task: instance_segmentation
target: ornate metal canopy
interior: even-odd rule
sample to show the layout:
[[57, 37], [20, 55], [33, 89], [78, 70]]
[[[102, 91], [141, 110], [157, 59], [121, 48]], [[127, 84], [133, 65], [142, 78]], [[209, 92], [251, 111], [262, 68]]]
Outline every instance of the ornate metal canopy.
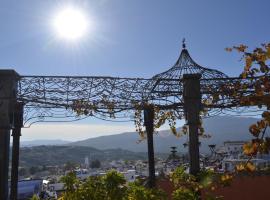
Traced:
[[189, 54], [188, 50], [186, 49], [185, 44], [183, 44], [183, 48], [179, 57], [175, 64], [168, 70], [159, 74], [155, 75], [153, 78], [154, 80], [163, 79], [182, 79], [184, 74], [201, 74], [201, 78], [204, 79], [223, 78], [227, 78], [228, 76], [221, 72], [217, 70], [212, 69], [203, 67], [198, 64], [193, 60]]
[[182, 111], [183, 105], [183, 84], [182, 80], [184, 74], [200, 74], [201, 76], [202, 98], [205, 99], [209, 98], [209, 91], [217, 86], [219, 88], [220, 83], [224, 83], [224, 82], [228, 77], [227, 75], [217, 70], [212, 69], [203, 67], [196, 63], [191, 57], [187, 49], [186, 50], [185, 40], [183, 40], [183, 47], [179, 57], [176, 63], [168, 70], [152, 77], [152, 79], [147, 83], [145, 87], [145, 91], [148, 91], [146, 100], [153, 102], [159, 101], [158, 105], [159, 104], [164, 104], [168, 106], [169, 103], [173, 109], [181, 109]]
[[[202, 75], [201, 82], [202, 104], [205, 109], [211, 110], [210, 116], [216, 115], [229, 108], [235, 108], [237, 105], [237, 100], [223, 96], [214, 104], [209, 105], [209, 99], [211, 99], [214, 93], [219, 94], [221, 88], [225, 85], [231, 85], [233, 91], [233, 85], [242, 82], [247, 82], [247, 80], [236, 78], [230, 78], [222, 72], [200, 66], [191, 58], [183, 42], [183, 48], [179, 58], [174, 66], [162, 73], [155, 75], [152, 79], [134, 78], [102, 77], [88, 76], [83, 77], [61, 76], [21, 76], [19, 82], [18, 87], [17, 100], [24, 103], [25, 111], [25, 117], [24, 121], [28, 124], [41, 121], [70, 121], [79, 120], [86, 117], [92, 116], [103, 119], [110, 119], [115, 118], [119, 120], [133, 120], [134, 116], [133, 110], [138, 108], [138, 106], [146, 102], [154, 104], [161, 109], [171, 110], [179, 117], [183, 116], [183, 84], [182, 79], [184, 74], [193, 74], [198, 73]], [[74, 103], [78, 103], [84, 113], [79, 115], [73, 111]], [[88, 113], [89, 107], [91, 111]]]

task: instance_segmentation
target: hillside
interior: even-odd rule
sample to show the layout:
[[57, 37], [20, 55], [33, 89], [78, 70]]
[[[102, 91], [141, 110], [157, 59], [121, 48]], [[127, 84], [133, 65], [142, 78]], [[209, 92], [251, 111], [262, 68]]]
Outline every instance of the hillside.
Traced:
[[[66, 144], [59, 146], [50, 144], [49, 146], [41, 145], [43, 146], [38, 146], [24, 147], [20, 148], [20, 166], [33, 166], [46, 164], [47, 165], [57, 165], [65, 163], [68, 161], [73, 161], [79, 163], [83, 163], [86, 156], [90, 159], [109, 160], [128, 159], [126, 160], [147, 159], [147, 146], [145, 141], [138, 143], [139, 138], [138, 134], [134, 132], [124, 133], [116, 135], [104, 136]], [[227, 117], [217, 117], [204, 120], [204, 126], [207, 133], [211, 133], [212, 137], [209, 139], [201, 139], [202, 144], [200, 148], [201, 152], [206, 153], [209, 151], [208, 144], [213, 144], [222, 145], [223, 141], [234, 140], [247, 140], [251, 138], [247, 128], [258, 119], [253, 118]], [[177, 146], [179, 152], [187, 152], [187, 148], [183, 148], [183, 143], [187, 142], [186, 137], [177, 138], [171, 134], [169, 130], [165, 130], [157, 133], [154, 137], [154, 146], [156, 154], [163, 157], [170, 152], [170, 146]]]
[[[234, 117], [230, 117], [220, 116], [218, 117], [210, 118], [203, 120], [203, 125], [207, 133], [209, 133], [213, 136], [209, 139], [201, 139], [202, 144], [200, 148], [201, 148], [201, 152], [209, 152], [208, 144], [213, 144], [222, 145], [224, 141], [233, 140], [247, 140], [251, 138], [248, 129], [250, 125], [259, 119], [254, 118]], [[138, 144], [139, 137], [136, 132], [128, 132], [120, 134], [87, 139], [85, 140], [74, 142], [67, 145], [76, 146], [84, 146], [93, 147], [99, 149], [112, 149], [119, 148], [131, 151], [138, 152], [147, 152], [146, 140]], [[170, 146], [177, 146], [179, 151], [184, 152], [188, 150], [183, 148], [183, 143], [187, 142], [186, 137], [177, 138], [171, 134], [169, 130], [165, 130], [157, 133], [154, 137], [154, 142], [155, 152], [168, 153]]]
[[46, 146], [42, 145], [44, 146], [24, 147], [20, 148], [20, 164], [21, 166], [56, 165], [61, 165], [69, 161], [80, 163], [84, 163], [85, 156], [88, 156], [90, 160], [98, 159], [103, 161], [108, 160], [117, 160], [121, 159], [125, 160], [129, 160], [146, 159], [147, 153], [136, 153], [125, 150], [117, 149], [99, 150], [91, 147], [71, 146]]

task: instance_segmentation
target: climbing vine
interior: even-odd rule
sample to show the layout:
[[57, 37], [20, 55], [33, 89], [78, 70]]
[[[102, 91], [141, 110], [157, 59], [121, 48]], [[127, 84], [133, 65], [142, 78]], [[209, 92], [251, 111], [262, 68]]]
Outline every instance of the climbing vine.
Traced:
[[135, 112], [134, 123], [136, 128], [136, 132], [138, 132], [142, 140], [143, 139], [146, 137], [144, 128], [143, 109], [144, 108], [148, 106], [152, 106], [154, 111], [154, 132], [163, 125], [164, 125], [167, 121], [171, 131], [174, 135], [178, 137], [181, 136], [182, 132], [181, 131], [177, 131], [176, 124], [177, 119], [176, 115], [173, 110], [162, 110], [158, 107], [147, 103], [142, 106], [143, 105], [135, 105]]
[[[238, 82], [235, 86], [233, 91], [228, 95], [237, 96], [238, 94], [239, 100], [239, 106], [256, 106], [260, 109], [265, 110], [262, 112], [261, 119], [257, 123], [253, 124], [249, 127], [249, 131], [253, 138], [252, 140], [243, 145], [243, 152], [246, 156], [250, 156], [248, 160], [245, 164], [241, 164], [237, 166], [237, 171], [254, 171], [256, 168], [251, 161], [252, 158], [258, 154], [268, 154], [270, 149], [270, 138], [266, 136], [266, 132], [270, 125], [270, 69], [269, 62], [270, 64], [270, 43], [265, 43], [251, 51], [248, 48], [248, 46], [244, 45], [235, 46], [231, 48], [225, 49], [230, 52], [234, 50], [242, 54], [241, 58], [244, 62], [244, 69], [240, 76], [242, 78], [248, 80], [244, 83]], [[243, 91], [246, 93], [239, 94], [235, 91]]]

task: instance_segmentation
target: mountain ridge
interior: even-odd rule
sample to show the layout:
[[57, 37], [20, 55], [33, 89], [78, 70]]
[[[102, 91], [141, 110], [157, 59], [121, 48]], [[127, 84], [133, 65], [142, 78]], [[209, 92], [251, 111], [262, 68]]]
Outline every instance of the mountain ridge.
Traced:
[[[251, 136], [248, 130], [249, 126], [259, 120], [258, 118], [244, 117], [239, 117], [217, 116], [219, 117], [208, 118], [203, 120], [203, 125], [206, 133], [211, 133], [212, 137], [209, 139], [200, 139], [202, 144], [200, 148], [201, 152], [205, 153], [209, 152], [208, 144], [215, 144], [220, 147], [224, 141], [247, 140], [251, 139]], [[84, 140], [69, 143], [66, 145], [79, 146], [87, 146], [92, 147], [103, 150], [108, 148], [113, 149], [119, 148], [135, 152], [147, 152], [147, 145], [145, 140], [139, 143], [138, 142], [140, 138], [136, 132], [125, 132], [125, 133], [113, 135], [96, 137], [97, 138], [91, 138]], [[185, 136], [178, 138], [171, 134], [169, 130], [162, 130], [157, 133], [154, 137], [154, 147], [156, 152], [163, 153], [168, 153], [171, 146], [178, 146], [178, 151], [183, 152], [188, 151], [183, 147], [183, 143], [187, 143], [187, 137]]]
[[48, 140], [42, 139], [40, 140], [29, 140], [21, 141], [20, 144], [21, 147], [30, 147], [34, 146], [47, 145], [64, 145], [72, 142], [70, 141], [58, 139], [54, 140]]

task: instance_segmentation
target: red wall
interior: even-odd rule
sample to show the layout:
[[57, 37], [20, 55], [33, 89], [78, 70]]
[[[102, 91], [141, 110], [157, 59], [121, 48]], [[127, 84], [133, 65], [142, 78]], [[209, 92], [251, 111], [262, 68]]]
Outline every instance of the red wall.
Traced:
[[246, 200], [270, 200], [270, 176], [257, 176], [251, 177], [253, 176], [250, 176], [246, 177], [238, 177], [233, 180], [230, 186], [218, 189], [215, 193], [219, 195], [220, 195], [224, 196], [224, 200], [237, 200], [241, 199]]
[[[241, 177], [238, 177], [234, 178], [230, 186], [225, 187], [217, 189], [214, 193], [218, 195], [219, 196], [223, 196], [225, 200], [240, 200], [238, 199], [247, 200], [270, 200], [270, 176], [245, 176]], [[171, 194], [173, 190], [173, 187], [172, 183], [168, 180], [159, 180], [157, 184], [159, 188], [163, 189], [169, 196], [171, 199]]]

